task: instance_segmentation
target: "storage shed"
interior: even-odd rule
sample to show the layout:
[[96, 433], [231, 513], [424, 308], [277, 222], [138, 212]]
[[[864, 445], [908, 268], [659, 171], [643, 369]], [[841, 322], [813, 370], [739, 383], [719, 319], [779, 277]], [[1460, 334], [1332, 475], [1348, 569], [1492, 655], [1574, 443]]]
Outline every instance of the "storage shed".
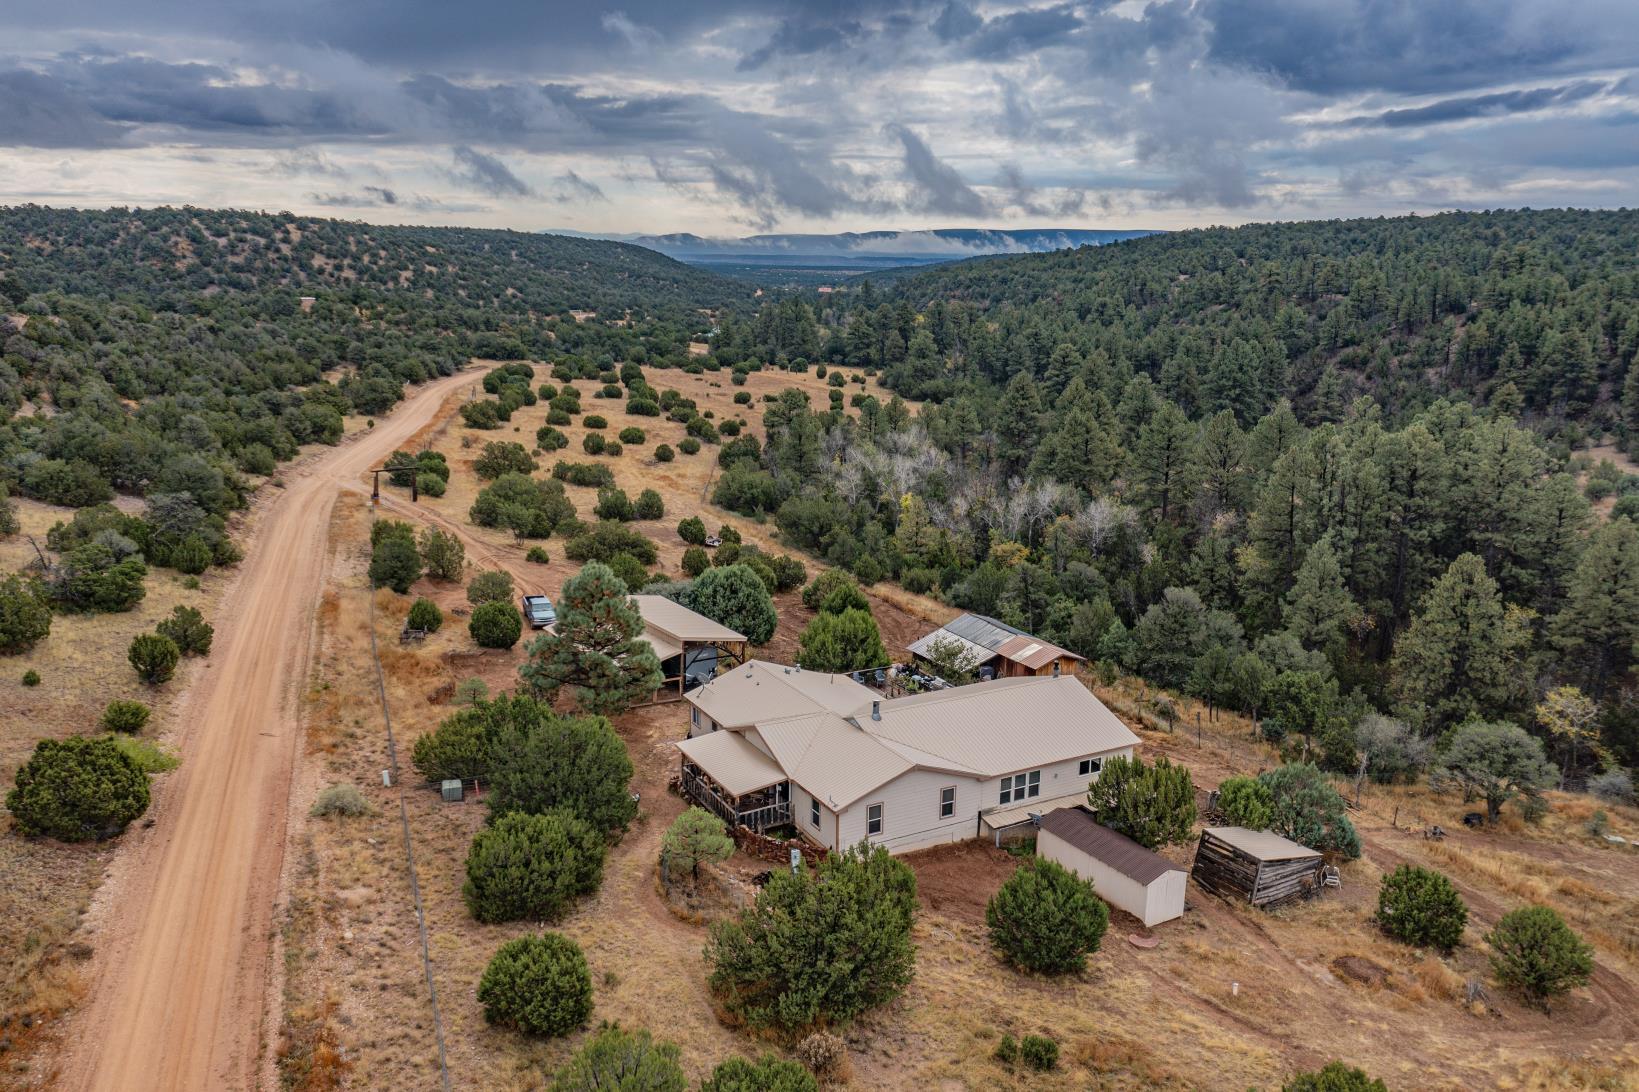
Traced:
[[1236, 827], [1216, 827], [1203, 830], [1192, 870], [1193, 879], [1205, 889], [1220, 895], [1245, 898], [1255, 906], [1269, 908], [1312, 895], [1321, 887], [1322, 853], [1270, 832]]
[[1037, 855], [1054, 861], [1094, 884], [1095, 891], [1108, 903], [1136, 917], [1147, 927], [1180, 917], [1184, 910], [1187, 883], [1185, 869], [1117, 832], [1097, 823], [1086, 807], [1066, 807], [1042, 816], [1037, 842]]

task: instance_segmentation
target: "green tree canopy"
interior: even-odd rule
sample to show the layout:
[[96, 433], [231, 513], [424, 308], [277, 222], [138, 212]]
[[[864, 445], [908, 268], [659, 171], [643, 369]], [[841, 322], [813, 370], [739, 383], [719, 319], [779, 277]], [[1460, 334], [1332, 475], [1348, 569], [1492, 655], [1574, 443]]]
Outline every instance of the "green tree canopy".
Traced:
[[642, 618], [627, 594], [627, 585], [604, 563], [590, 562], [565, 582], [557, 606], [557, 625], [529, 644], [528, 657], [519, 669], [521, 679], [535, 695], [551, 700], [565, 687], [569, 687], [581, 709], [597, 713], [616, 713], [653, 694], [663, 681], [659, 663], [644, 633]]

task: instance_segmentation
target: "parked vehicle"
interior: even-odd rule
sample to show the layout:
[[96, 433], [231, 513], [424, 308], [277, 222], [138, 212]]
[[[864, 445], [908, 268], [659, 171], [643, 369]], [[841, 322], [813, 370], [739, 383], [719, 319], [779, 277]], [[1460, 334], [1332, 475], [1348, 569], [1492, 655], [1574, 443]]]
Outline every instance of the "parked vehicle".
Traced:
[[708, 535], [704, 541], [704, 545], [709, 548], [714, 548], [719, 547], [722, 543], [721, 537], [715, 535]]
[[527, 595], [522, 598], [522, 612], [532, 629], [546, 629], [557, 622], [555, 608], [551, 600], [546, 595]]

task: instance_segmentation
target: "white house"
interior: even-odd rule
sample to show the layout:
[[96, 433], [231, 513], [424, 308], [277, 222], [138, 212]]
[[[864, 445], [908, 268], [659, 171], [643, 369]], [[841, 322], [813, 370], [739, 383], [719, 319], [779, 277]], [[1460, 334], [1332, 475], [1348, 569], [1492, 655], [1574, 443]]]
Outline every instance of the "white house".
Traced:
[[1187, 879], [1185, 870], [1120, 833], [1099, 824], [1084, 806], [1056, 810], [1042, 818], [1037, 840], [1037, 855], [1054, 861], [1093, 884], [1097, 894], [1109, 904], [1138, 918], [1146, 928], [1179, 917], [1184, 913]]
[[997, 833], [1055, 808], [1078, 804], [1107, 758], [1131, 754], [1138, 740], [1079, 680], [1068, 675], [1010, 678], [890, 699], [846, 677], [752, 660], [686, 695], [691, 707], [690, 737], [680, 743], [684, 793], [729, 821], [759, 830], [788, 822], [814, 843], [838, 850], [864, 839], [897, 852]]

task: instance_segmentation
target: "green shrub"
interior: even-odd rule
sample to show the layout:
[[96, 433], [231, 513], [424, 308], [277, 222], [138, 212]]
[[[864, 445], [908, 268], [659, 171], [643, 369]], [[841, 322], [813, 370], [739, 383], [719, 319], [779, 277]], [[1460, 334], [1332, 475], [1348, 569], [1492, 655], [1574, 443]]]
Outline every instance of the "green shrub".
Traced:
[[562, 431], [550, 425], [545, 425], [538, 429], [536, 435], [537, 447], [542, 451], [548, 453], [562, 449], [568, 445], [568, 438]]
[[555, 933], [520, 937], [504, 944], [486, 967], [476, 993], [487, 1022], [534, 1035], [553, 1037], [564, 1035], [584, 1024], [591, 1015], [593, 1000], [590, 974], [583, 952], [574, 941]]
[[557, 919], [574, 899], [595, 890], [601, 881], [605, 846], [602, 834], [565, 809], [551, 809], [542, 814], [504, 813], [474, 837], [468, 855], [463, 896], [474, 919], [487, 923], [521, 920], [548, 921]]
[[736, 1056], [725, 1060], [699, 1085], [699, 1092], [818, 1092], [818, 1083], [814, 1075], [798, 1063], [766, 1055], [755, 1062]]
[[1172, 765], [1167, 756], [1159, 755], [1153, 767], [1147, 767], [1137, 755], [1129, 757], [1117, 756], [1105, 760], [1098, 778], [1089, 785], [1088, 802], [1096, 820], [1151, 849], [1188, 840], [1192, 833], [1197, 813], [1191, 776], [1188, 768]]
[[713, 969], [708, 983], [726, 1012], [754, 1028], [773, 1027], [791, 1033], [821, 1025], [842, 1023], [901, 994], [912, 977], [915, 955], [910, 935], [916, 908], [916, 879], [909, 867], [882, 848], [861, 845], [823, 859], [817, 869], [776, 870], [753, 904], [736, 919], [714, 923], [705, 956]]
[[590, 414], [583, 417], [582, 422], [583, 426], [589, 429], [600, 430], [607, 428], [607, 421], [604, 416]]
[[986, 916], [991, 942], [1008, 961], [1023, 969], [1048, 974], [1080, 971], [1085, 966], [1086, 954], [1097, 950], [1108, 926], [1109, 908], [1094, 894], [1093, 885], [1053, 861], [1040, 857], [1027, 859], [1000, 888], [987, 905]]
[[639, 589], [648, 582], [649, 576], [647, 569], [642, 563], [630, 554], [620, 553], [610, 558], [606, 564], [628, 589]]
[[603, 453], [606, 447], [606, 439], [599, 433], [592, 432], [583, 437], [582, 446], [585, 453], [595, 455]]
[[13, 655], [28, 651], [49, 635], [52, 619], [49, 603], [38, 585], [14, 573], [0, 580], [0, 654]]
[[1404, 943], [1448, 952], [1460, 942], [1467, 920], [1467, 908], [1448, 878], [1437, 872], [1403, 863], [1383, 878], [1380, 887], [1377, 914], [1378, 923], [1386, 934]]
[[622, 490], [613, 486], [599, 490], [597, 504], [593, 512], [599, 519], [614, 520], [625, 522], [634, 518], [634, 508], [629, 496]]
[[73, 842], [107, 838], [121, 833], [127, 825], [145, 812], [150, 800], [148, 777], [109, 737], [71, 737], [61, 740], [40, 740], [31, 756], [16, 773], [15, 787], [7, 794], [6, 804], [22, 833]]
[[564, 551], [571, 560], [608, 562], [618, 554], [629, 554], [645, 565], [655, 565], [658, 555], [655, 545], [640, 532], [616, 521], [601, 521], [568, 541]]
[[1273, 795], [1269, 788], [1255, 778], [1244, 776], [1226, 778], [1220, 785], [1218, 807], [1229, 824], [1257, 831], [1268, 829], [1273, 817]]
[[667, 444], [662, 443], [655, 448], [654, 455], [657, 461], [661, 463], [669, 463], [675, 459], [675, 451]]
[[523, 474], [505, 474], [481, 491], [468, 512], [472, 523], [486, 527], [505, 527], [521, 537], [544, 538], [575, 517], [574, 505], [568, 499], [560, 482], [539, 480]]
[[1057, 1067], [1059, 1048], [1057, 1042], [1049, 1037], [1031, 1034], [1023, 1036], [1019, 1050], [1021, 1060], [1029, 1069], [1040, 1072], [1051, 1071]]
[[420, 495], [430, 497], [440, 497], [444, 495], [447, 489], [446, 480], [439, 476], [431, 474], [419, 474], [416, 480], [416, 488]]
[[703, 545], [707, 537], [707, 529], [702, 520], [696, 516], [690, 516], [680, 521], [677, 527], [677, 532], [679, 536], [685, 543], [698, 546]]
[[532, 546], [526, 551], [525, 560], [531, 563], [544, 565], [548, 564], [550, 559], [548, 552], [544, 547], [538, 546]]
[[552, 474], [555, 479], [579, 486], [604, 488], [615, 486], [614, 474], [609, 467], [596, 464], [560, 462], [553, 466]]
[[619, 438], [622, 443], [635, 445], [646, 442], [646, 434], [643, 429], [635, 426], [628, 426], [619, 432]]
[[[841, 568], [832, 568], [821, 572], [803, 589], [802, 598], [804, 606], [813, 611], [822, 610], [832, 594], [840, 590], [844, 592], [843, 597], [836, 600], [836, 609], [831, 613], [838, 613], [851, 607], [869, 610], [869, 601], [859, 592], [857, 582], [851, 574]], [[857, 599], [847, 595], [848, 590], [857, 594]]]
[[711, 560], [709, 555], [703, 548], [696, 546], [689, 546], [684, 552], [681, 562], [683, 572], [690, 578], [698, 577], [711, 567]]
[[369, 814], [371, 810], [369, 803], [360, 790], [350, 784], [331, 784], [320, 791], [311, 810], [310, 814], [315, 817], [341, 816], [346, 817], [359, 817]]
[[1594, 967], [1591, 947], [1566, 925], [1558, 913], [1548, 907], [1532, 906], [1515, 910], [1503, 916], [1486, 938], [1493, 949], [1491, 960], [1493, 971], [1500, 982], [1521, 992], [1529, 1002], [1547, 1007], [1546, 1002], [1551, 997], [1588, 982]]
[[814, 618], [799, 636], [798, 664], [806, 670], [841, 673], [882, 667], [888, 663], [888, 655], [873, 616], [867, 610], [849, 609], [839, 614], [821, 613]]
[[491, 570], [480, 573], [469, 583], [466, 594], [469, 603], [475, 606], [496, 602], [510, 602], [514, 593], [514, 582], [510, 573], [503, 570]]
[[1009, 1033], [1004, 1033], [991, 1054], [996, 1060], [1010, 1067], [1017, 1063], [1019, 1056], [1019, 1048], [1017, 1040]]
[[610, 458], [619, 457], [623, 452], [623, 446], [617, 441], [611, 440], [606, 444], [602, 453]]
[[492, 442], [486, 443], [473, 465], [474, 471], [482, 480], [491, 481], [506, 473], [530, 474], [537, 469], [537, 464], [522, 444], [515, 442]]
[[418, 550], [425, 564], [427, 575], [436, 581], [455, 581], [460, 579], [465, 570], [465, 548], [457, 535], [430, 527], [422, 532], [418, 542]]
[[[134, 609], [145, 597], [146, 565], [135, 552], [120, 557], [105, 543], [97, 541], [73, 548], [61, 558], [53, 582], [53, 593], [63, 608], [76, 611], [101, 612], [122, 612]], [[126, 541], [123, 549], [133, 549], [135, 544]]]
[[[447, 779], [471, 780], [476, 779], [487, 780], [489, 775], [492, 727], [486, 708], [472, 708], [456, 713], [442, 721], [436, 729], [417, 738], [412, 749], [412, 765], [427, 782], [437, 782]], [[482, 703], [486, 694], [478, 694], [473, 704]]]
[[409, 628], [424, 630], [430, 633], [438, 631], [441, 627], [443, 620], [442, 612], [436, 603], [428, 598], [419, 598], [412, 604], [406, 620]]
[[566, 426], [572, 424], [572, 416], [568, 411], [554, 407], [549, 410], [546, 418], [548, 426]]
[[1317, 850], [1341, 853], [1351, 859], [1359, 857], [1361, 850], [1359, 837], [1345, 813], [1344, 799], [1314, 764], [1290, 763], [1261, 773], [1257, 779], [1271, 790], [1273, 813], [1269, 828], [1282, 836]]
[[564, 717], [543, 702], [523, 696], [491, 702], [491, 708], [500, 710], [504, 723], [497, 729], [490, 755], [491, 768], [487, 803], [493, 817], [513, 812], [540, 814], [561, 807], [605, 835], [626, 828], [638, 812], [628, 787], [634, 772], [628, 751], [605, 717], [599, 716]]
[[698, 879], [699, 865], [724, 862], [733, 854], [735, 846], [723, 821], [712, 813], [696, 806], [691, 806], [678, 816], [664, 834], [661, 845], [661, 860], [663, 868], [674, 877], [686, 872], [694, 879]]
[[1363, 1070], [1350, 1067], [1339, 1061], [1333, 1061], [1318, 1071], [1298, 1073], [1282, 1085], [1282, 1092], [1389, 1092], [1383, 1081], [1370, 1078]]
[[680, 1050], [673, 1042], [655, 1042], [647, 1031], [628, 1032], [615, 1025], [604, 1024], [553, 1078], [548, 1092], [686, 1092], [688, 1081], [679, 1061]]
[[374, 587], [388, 586], [397, 594], [405, 594], [423, 574], [422, 560], [414, 542], [395, 536], [383, 540], [374, 548], [369, 568], [369, 579]]
[[520, 612], [508, 602], [486, 602], [474, 609], [468, 624], [469, 634], [480, 647], [494, 649], [510, 649], [517, 643], [523, 630]]
[[208, 656], [213, 643], [214, 628], [204, 620], [202, 613], [195, 608], [177, 605], [170, 617], [159, 622], [156, 627], [157, 633], [172, 640], [184, 655]]
[[639, 416], [656, 417], [660, 416], [660, 406], [651, 399], [634, 397], [627, 401], [626, 410], [628, 414]]
[[39, 686], [41, 682], [41, 677], [37, 671], [33, 669], [29, 669], [24, 672], [21, 678], [22, 685], [30, 688]]
[[678, 444], [678, 448], [684, 455], [696, 455], [701, 449], [701, 442], [695, 437], [691, 435], [682, 439]]
[[128, 660], [142, 680], [152, 685], [158, 685], [170, 680], [173, 676], [181, 654], [175, 642], [166, 636], [155, 634], [140, 634], [132, 640], [128, 650]]
[[213, 558], [211, 547], [203, 538], [197, 535], [190, 535], [170, 551], [168, 559], [171, 568], [186, 575], [198, 575], [203, 573], [209, 568]]
[[749, 392], [745, 391], [739, 391], [734, 394], [733, 399], [734, 403], [740, 405], [749, 405], [751, 401], [751, 396]]
[[141, 731], [151, 717], [151, 710], [147, 705], [139, 701], [123, 699], [116, 699], [108, 703], [101, 718], [101, 724], [105, 731], [134, 734]]
[[640, 520], [656, 520], [664, 517], [664, 505], [662, 497], [656, 490], [651, 488], [642, 490], [634, 504], [634, 513], [636, 518]]
[[772, 637], [777, 624], [777, 613], [768, 589], [752, 569], [744, 565], [731, 565], [724, 567], [715, 567], [697, 577], [685, 597], [684, 606], [744, 635], [752, 644], [765, 645]]

